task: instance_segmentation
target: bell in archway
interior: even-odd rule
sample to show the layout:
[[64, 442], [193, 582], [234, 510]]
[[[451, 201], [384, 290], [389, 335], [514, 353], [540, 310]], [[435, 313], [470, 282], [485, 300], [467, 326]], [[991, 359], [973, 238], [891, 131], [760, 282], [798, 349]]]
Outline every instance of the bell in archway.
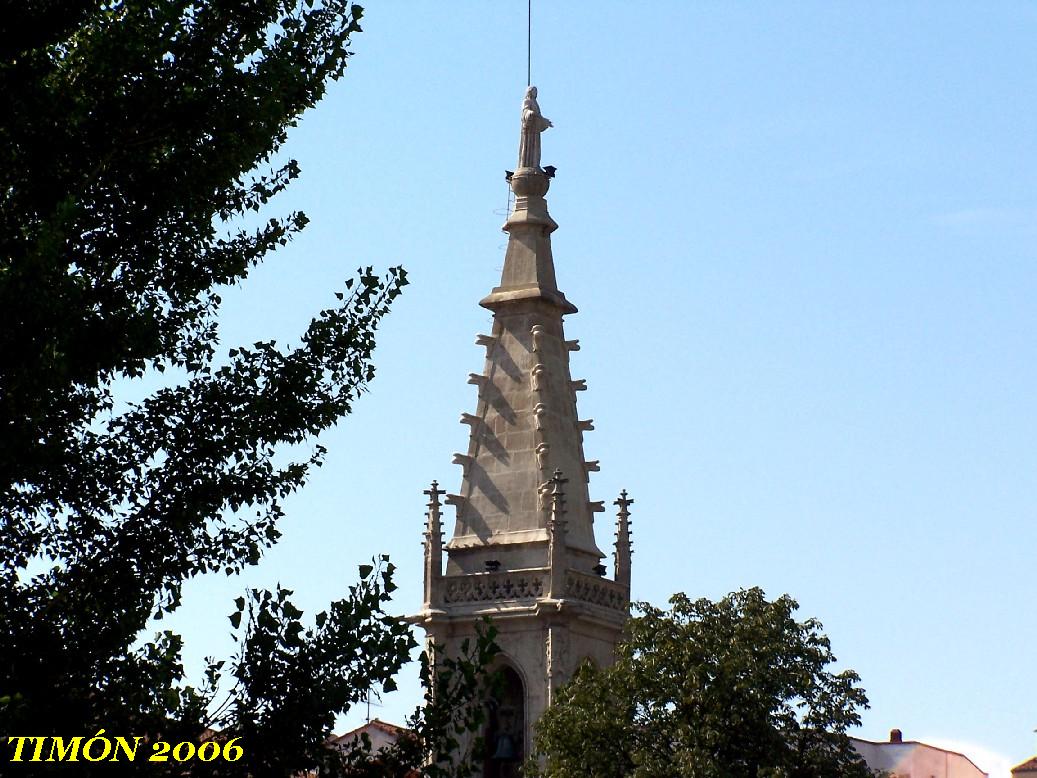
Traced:
[[494, 754], [491, 758], [496, 761], [506, 762], [515, 761], [518, 757], [513, 739], [507, 733], [502, 733], [497, 736], [496, 741]]

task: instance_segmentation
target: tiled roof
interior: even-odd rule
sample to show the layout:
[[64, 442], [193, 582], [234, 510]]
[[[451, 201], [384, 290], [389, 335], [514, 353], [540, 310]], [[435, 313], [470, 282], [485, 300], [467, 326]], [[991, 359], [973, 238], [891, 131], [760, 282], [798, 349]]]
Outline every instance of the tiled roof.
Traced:
[[412, 732], [407, 728], [403, 727], [386, 722], [376, 718], [370, 721], [369, 724], [382, 730], [390, 734], [398, 735]]
[[410, 729], [389, 723], [376, 718], [363, 725], [340, 735], [329, 738], [329, 742], [341, 742], [348, 738], [355, 737], [364, 730], [377, 729], [387, 734], [395, 737], [399, 737], [406, 734], [413, 734]]
[[1011, 771], [1013, 776], [1031, 773], [1037, 774], [1037, 757], [1034, 757], [1014, 767]]

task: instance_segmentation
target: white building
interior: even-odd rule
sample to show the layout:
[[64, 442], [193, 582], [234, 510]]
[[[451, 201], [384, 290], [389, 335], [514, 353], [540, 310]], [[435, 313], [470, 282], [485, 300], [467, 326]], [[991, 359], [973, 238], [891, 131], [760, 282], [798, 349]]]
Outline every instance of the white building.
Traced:
[[874, 771], [887, 771], [893, 778], [988, 778], [988, 774], [982, 771], [965, 755], [915, 741], [904, 741], [900, 729], [892, 729], [888, 742], [875, 742], [851, 737], [852, 744]]

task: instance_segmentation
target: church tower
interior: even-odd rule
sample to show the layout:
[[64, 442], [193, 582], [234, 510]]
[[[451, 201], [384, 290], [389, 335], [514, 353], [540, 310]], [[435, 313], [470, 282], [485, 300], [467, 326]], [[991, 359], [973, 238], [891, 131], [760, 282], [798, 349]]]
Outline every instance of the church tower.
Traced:
[[[594, 516], [606, 510], [603, 502], [591, 502], [588, 483], [599, 462], [584, 459], [583, 437], [594, 425], [578, 417], [576, 395], [587, 388], [584, 381], [571, 379], [569, 354], [580, 349], [578, 341], [565, 339], [562, 317], [578, 310], [557, 287], [550, 235], [557, 228], [544, 200], [555, 169], [541, 169], [540, 134], [552, 124], [540, 114], [535, 87], [528, 87], [523, 104], [518, 168], [508, 178], [516, 201], [503, 229], [510, 233], [501, 281], [479, 304], [493, 312], [492, 332], [475, 339], [486, 351], [483, 372], [470, 374], [468, 382], [479, 389], [475, 413], [462, 413], [461, 422], [469, 428], [467, 451], [452, 458], [463, 470], [458, 493], [442, 493], [434, 481], [430, 490], [425, 538], [424, 604], [413, 620], [422, 626], [438, 652], [454, 652], [485, 615], [494, 621], [505, 683], [501, 698], [492, 705], [486, 733], [485, 776], [517, 775], [517, 764], [529, 754], [534, 722], [552, 701], [553, 694], [585, 660], [608, 666], [629, 613], [630, 559], [629, 505], [625, 491], [618, 500], [613, 578], [609, 578], [594, 533]], [[443, 571], [442, 505], [454, 506], [456, 519]]]

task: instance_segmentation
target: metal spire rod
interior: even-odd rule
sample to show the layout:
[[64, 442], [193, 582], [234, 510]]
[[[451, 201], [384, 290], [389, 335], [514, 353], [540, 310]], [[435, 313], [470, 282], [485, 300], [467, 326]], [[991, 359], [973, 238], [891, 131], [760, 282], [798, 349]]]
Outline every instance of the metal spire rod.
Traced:
[[531, 85], [531, 27], [532, 5], [532, 0], [527, 0], [527, 87]]

